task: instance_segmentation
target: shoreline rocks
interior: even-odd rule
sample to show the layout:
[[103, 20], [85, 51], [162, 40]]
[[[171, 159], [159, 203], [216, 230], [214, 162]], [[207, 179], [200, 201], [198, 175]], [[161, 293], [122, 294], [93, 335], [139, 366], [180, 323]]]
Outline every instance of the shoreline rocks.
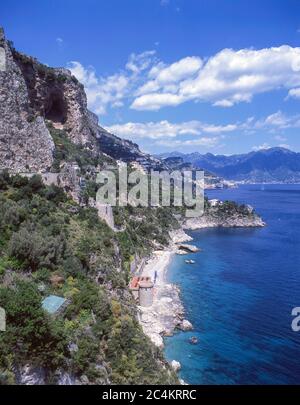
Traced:
[[138, 318], [144, 332], [152, 341], [157, 347], [164, 348], [164, 337], [173, 335], [176, 329], [182, 329], [182, 324], [189, 328], [191, 324], [186, 320], [184, 320], [184, 308], [180, 298], [180, 290], [178, 286], [166, 282], [166, 272], [172, 257], [176, 252], [178, 248], [177, 243], [181, 243], [192, 240], [190, 236], [186, 234], [182, 228], [178, 230], [170, 232], [171, 241], [170, 246], [163, 251], [154, 252], [153, 256], [147, 263], [143, 270], [142, 275], [153, 277], [156, 271], [157, 276], [157, 280], [154, 287], [154, 298], [152, 307], [138, 307], [139, 311]]
[[172, 360], [170, 363], [171, 366], [174, 371], [177, 372], [181, 369], [181, 365], [180, 362], [176, 361], [177, 360]]
[[166, 272], [170, 262], [171, 258], [174, 254], [185, 254], [194, 253], [200, 251], [199, 247], [185, 243], [194, 239], [184, 231], [215, 227], [262, 227], [266, 225], [258, 215], [255, 214], [250, 216], [232, 216], [224, 219], [208, 215], [197, 218], [185, 220], [180, 229], [170, 232], [171, 242], [169, 246], [164, 251], [154, 252], [153, 256], [147, 263], [143, 270], [142, 275], [153, 277], [155, 271], [158, 275], [158, 282], [155, 284], [154, 301], [152, 306], [147, 308], [139, 307], [139, 320], [144, 332], [157, 347], [164, 348], [164, 337], [173, 335], [176, 329], [183, 331], [189, 331], [193, 330], [193, 325], [188, 320], [184, 318], [185, 309], [180, 298], [180, 290], [178, 286], [166, 282]]
[[267, 224], [262, 220], [262, 218], [257, 215], [251, 216], [236, 216], [225, 218], [220, 218], [213, 216], [208, 216], [204, 215], [204, 216], [187, 220], [183, 222], [182, 227], [187, 230], [194, 230], [207, 228], [220, 227], [246, 227], [250, 228], [257, 227], [263, 227]]
[[189, 253], [195, 253], [201, 250], [197, 247], [197, 246], [189, 244], [180, 244], [177, 246], [178, 248], [177, 254], [179, 250], [180, 251], [181, 251]]
[[179, 296], [179, 289], [177, 286], [170, 284], [165, 284], [156, 288], [154, 301], [152, 307], [139, 307], [139, 320], [144, 332], [157, 347], [164, 348], [164, 342], [163, 338], [167, 336], [173, 336], [175, 330], [181, 325], [184, 312], [184, 308]]
[[184, 331], [188, 331], [193, 330], [193, 326], [190, 321], [189, 321], [185, 319], [180, 323], [181, 324], [177, 327], [181, 330]]

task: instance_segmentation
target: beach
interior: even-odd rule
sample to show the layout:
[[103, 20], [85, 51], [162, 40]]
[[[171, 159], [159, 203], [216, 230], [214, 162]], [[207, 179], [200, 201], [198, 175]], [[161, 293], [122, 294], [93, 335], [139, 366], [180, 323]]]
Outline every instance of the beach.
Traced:
[[187, 220], [183, 222], [181, 228], [170, 232], [170, 243], [164, 250], [155, 250], [147, 261], [141, 272], [140, 276], [150, 277], [154, 282], [154, 295], [152, 307], [143, 307], [139, 306], [139, 320], [144, 332], [157, 347], [164, 348], [164, 336], [172, 336], [177, 328], [186, 331], [193, 329], [192, 325], [184, 316], [185, 311], [180, 298], [180, 290], [178, 286], [167, 282], [166, 274], [169, 265], [175, 254], [184, 254], [187, 252], [178, 247], [188, 247], [188, 251], [192, 252], [196, 251], [194, 245], [187, 245], [186, 243], [194, 239], [184, 231], [188, 229], [191, 230], [207, 228], [230, 227], [244, 227], [248, 228], [266, 226], [261, 218], [256, 215], [252, 218], [248, 218], [232, 217], [226, 221], [217, 221], [213, 218], [202, 217], [197, 219]]
[[173, 257], [178, 249], [178, 243], [189, 242], [192, 238], [183, 231], [183, 228], [170, 233], [171, 242], [166, 249], [154, 251], [146, 263], [142, 271], [141, 276], [148, 276], [155, 280], [153, 304], [151, 307], [143, 307], [139, 306], [139, 320], [144, 332], [156, 346], [162, 348], [164, 345], [163, 336], [171, 336], [176, 328], [184, 330], [189, 330], [193, 327], [188, 321], [184, 319], [184, 308], [180, 299], [180, 291], [177, 285], [167, 283], [166, 276], [167, 269]]

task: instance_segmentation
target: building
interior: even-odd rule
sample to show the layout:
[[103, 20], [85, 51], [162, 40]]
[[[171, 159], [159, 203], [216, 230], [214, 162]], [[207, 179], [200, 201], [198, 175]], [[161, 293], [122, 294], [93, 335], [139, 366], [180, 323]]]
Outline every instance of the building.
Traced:
[[146, 278], [148, 279], [141, 280], [139, 283], [139, 305], [143, 307], [148, 307], [152, 306], [153, 302], [153, 289], [154, 285], [150, 278]]
[[153, 289], [154, 285], [150, 277], [140, 277], [134, 276], [136, 277], [133, 277], [129, 285], [129, 289], [131, 290], [134, 297], [137, 302], [140, 306], [147, 307], [151, 306], [153, 303]]

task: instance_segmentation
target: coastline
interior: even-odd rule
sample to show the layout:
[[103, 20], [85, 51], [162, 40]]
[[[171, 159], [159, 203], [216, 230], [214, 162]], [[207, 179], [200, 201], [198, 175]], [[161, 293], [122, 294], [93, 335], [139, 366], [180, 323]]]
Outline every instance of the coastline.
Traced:
[[246, 227], [250, 228], [255, 227], [262, 227], [266, 226], [266, 224], [261, 217], [255, 214], [253, 217], [239, 217], [239, 216], [232, 218], [218, 218], [214, 216], [203, 216], [196, 219], [189, 219], [185, 221], [183, 225], [182, 224], [183, 229], [190, 230], [195, 230], [207, 228], [218, 227], [224, 227], [228, 228], [229, 227], [233, 228], [242, 227]]
[[174, 231], [170, 232], [171, 243], [164, 249], [154, 251], [146, 263], [142, 271], [141, 276], [149, 276], [153, 281], [156, 273], [156, 281], [154, 287], [154, 297], [152, 307], [144, 307], [138, 306], [138, 319], [144, 332], [158, 348], [164, 348], [164, 337], [173, 335], [176, 329], [185, 331], [194, 329], [192, 325], [188, 320], [184, 318], [185, 310], [180, 297], [180, 288], [176, 285], [167, 282], [166, 273], [172, 259], [176, 253], [180, 254], [178, 247], [181, 243], [193, 241], [193, 238], [186, 233], [185, 230], [193, 230], [216, 227], [263, 227], [267, 224], [257, 215], [253, 217], [241, 218], [231, 218], [226, 221], [218, 221], [214, 218], [207, 217], [195, 218], [184, 221], [179, 229]]
[[184, 308], [180, 298], [180, 290], [178, 286], [167, 282], [166, 273], [170, 263], [178, 248], [177, 244], [190, 241], [193, 239], [181, 228], [178, 230], [170, 232], [171, 243], [163, 250], [154, 251], [144, 267], [141, 276], [150, 276], [153, 280], [156, 272], [157, 277], [154, 287], [154, 298], [152, 307], [138, 307], [139, 311], [139, 320], [144, 332], [157, 347], [164, 348], [163, 336], [173, 336], [175, 329], [188, 330], [192, 329], [192, 325], [184, 317]]

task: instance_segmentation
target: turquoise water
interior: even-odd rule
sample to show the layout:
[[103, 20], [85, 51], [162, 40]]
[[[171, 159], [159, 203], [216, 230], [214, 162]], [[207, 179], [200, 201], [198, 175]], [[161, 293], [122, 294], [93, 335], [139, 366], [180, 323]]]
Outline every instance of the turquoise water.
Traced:
[[[202, 252], [185, 256], [175, 256], [171, 264], [168, 273], [169, 280], [180, 286], [186, 311], [186, 317], [194, 324], [195, 330], [191, 332], [180, 332], [171, 338], [167, 338], [165, 352], [168, 359], [179, 360], [182, 366], [181, 377], [190, 384], [300, 384], [300, 333], [293, 332], [291, 328], [291, 309], [300, 305], [300, 185], [245, 185], [237, 189], [227, 190], [212, 190], [207, 193], [209, 198], [229, 199], [253, 205], [267, 223], [267, 227], [260, 229], [209, 229], [190, 232], [194, 239], [193, 243], [202, 248]], [[199, 343], [195, 345], [190, 344], [188, 340], [192, 336], [197, 336]], [[184, 259], [195, 259], [197, 264], [191, 265], [185, 264]]]

